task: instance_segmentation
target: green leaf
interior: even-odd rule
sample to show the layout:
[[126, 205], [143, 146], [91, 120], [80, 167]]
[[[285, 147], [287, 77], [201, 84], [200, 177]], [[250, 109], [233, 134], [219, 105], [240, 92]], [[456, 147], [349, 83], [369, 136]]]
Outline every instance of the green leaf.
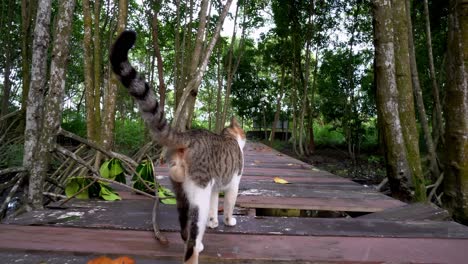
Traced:
[[158, 195], [160, 198], [161, 203], [171, 205], [175, 205], [176, 203], [176, 199], [174, 198], [165, 198], [168, 197], [174, 197], [174, 193], [171, 190], [160, 185], [159, 186], [158, 191]]
[[100, 184], [101, 189], [100, 192], [100, 197], [107, 201], [110, 201], [121, 200], [121, 197], [110, 187], [109, 186]]
[[101, 176], [105, 178], [109, 178], [109, 165], [110, 161], [106, 161], [101, 165], [100, 170], [100, 172]]
[[80, 186], [78, 182], [73, 179], [71, 179], [67, 184], [65, 189], [65, 193], [67, 197], [70, 197], [74, 195], [80, 188]]
[[113, 179], [117, 178], [115, 177], [123, 173], [123, 171], [124, 171], [122, 166], [120, 160], [115, 159], [111, 159], [110, 165], [109, 170], [110, 168], [110, 174], [109, 176]]
[[125, 178], [123, 174], [124, 171], [121, 163], [120, 160], [113, 158], [103, 163], [100, 168], [100, 172], [101, 176], [105, 178], [115, 180], [118, 176], [119, 182], [125, 183]]
[[[136, 174], [133, 175], [132, 179], [134, 188], [149, 193], [154, 193], [154, 184], [153, 167], [152, 162], [147, 160], [145, 160], [141, 163], [140, 163], [136, 169]], [[153, 189], [148, 190], [143, 182], [139, 179], [138, 174], [144, 182], [150, 187], [153, 187]]]
[[[79, 191], [90, 182], [85, 179], [81, 178], [70, 178], [70, 179], [67, 184], [65, 190], [65, 194], [69, 197], [73, 196], [75, 194]], [[88, 189], [87, 189], [80, 193], [75, 197], [78, 199], [89, 199], [89, 194]]]
[[161, 203], [168, 205], [175, 205], [176, 203], [176, 199], [174, 198], [165, 198], [167, 199], [163, 199], [159, 200], [161, 201]]

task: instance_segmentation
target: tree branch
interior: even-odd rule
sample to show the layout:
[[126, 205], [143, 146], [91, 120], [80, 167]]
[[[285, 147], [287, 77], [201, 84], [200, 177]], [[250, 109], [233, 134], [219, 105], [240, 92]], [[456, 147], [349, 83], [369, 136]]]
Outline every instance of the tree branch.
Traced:
[[[92, 172], [93, 176], [82, 176], [82, 178], [85, 178], [94, 179], [97, 181], [101, 181], [115, 184], [121, 186], [148, 197], [153, 199], [156, 197], [145, 192], [141, 191], [122, 183], [112, 180], [101, 177], [99, 173], [90, 165], [88, 164], [82, 159], [76, 155], [72, 152], [59, 145], [55, 145], [55, 150], [64, 155], [71, 158], [80, 164], [84, 166], [90, 171]], [[74, 197], [70, 197], [70, 198], [61, 203], [60, 206], [61, 206], [67, 202]]]
[[153, 161], [148, 157], [147, 157], [150, 162], [151, 162], [153, 171], [154, 183], [155, 200], [154, 201], [152, 213], [152, 219], [153, 229], [155, 236], [160, 242], [161, 244], [165, 245], [169, 244], [169, 242], [167, 238], [161, 233], [158, 223], [158, 218], [159, 202], [160, 200], [158, 191], [159, 185], [157, 182], [156, 176], [156, 172]]
[[26, 177], [27, 174], [25, 172], [21, 172], [20, 174], [15, 177], [16, 183], [12, 188], [8, 194], [6, 198], [2, 204], [0, 208], [0, 217], [1, 219], [4, 215], [4, 213], [7, 208], [8, 203], [12, 200], [11, 199], [16, 192], [19, 187], [23, 181]]
[[104, 148], [97, 144], [80, 137], [77, 135], [65, 130], [61, 128], [59, 130], [59, 134], [60, 134], [66, 137], [73, 139], [90, 147], [99, 151], [108, 156], [112, 158], [115, 158], [126, 162], [132, 165], [132, 166], [137, 167], [138, 163], [134, 161], [134, 160], [127, 156], [119, 153], [116, 153], [112, 151], [108, 151], [104, 149]]

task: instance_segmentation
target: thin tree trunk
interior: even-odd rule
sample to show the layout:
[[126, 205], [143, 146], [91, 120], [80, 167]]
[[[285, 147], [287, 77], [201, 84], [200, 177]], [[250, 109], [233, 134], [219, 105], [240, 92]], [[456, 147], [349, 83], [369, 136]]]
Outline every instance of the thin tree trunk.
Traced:
[[419, 77], [416, 60], [412, 24], [410, 12], [410, 2], [405, 0], [406, 6], [407, 12], [406, 12], [408, 23], [408, 40], [409, 46], [410, 66], [412, 78], [413, 89], [415, 100], [424, 137], [428, 153], [430, 165], [431, 177], [432, 182], [436, 181], [440, 174], [439, 167], [437, 161], [437, 157], [433, 140], [431, 136], [427, 119], [427, 116], [423, 100], [422, 91], [420, 85]]
[[[101, 124], [101, 67], [102, 69], [101, 62], [101, 47], [100, 28], [100, 24], [101, 0], [94, 0], [94, 18], [93, 47], [93, 64], [94, 82], [93, 80], [94, 88], [94, 110], [96, 129], [96, 139], [98, 143], [101, 138], [101, 130], [100, 132]], [[96, 159], [97, 164], [100, 163], [100, 158]], [[101, 155], [98, 153], [98, 157]]]
[[[176, 110], [174, 116], [174, 127], [182, 132], [186, 128], [185, 126], [187, 123], [188, 113], [193, 110], [193, 105], [189, 104], [185, 104], [190, 95], [192, 101], [195, 100], [198, 93], [198, 87], [199, 87], [209, 62], [209, 59], [216, 43], [219, 37], [221, 29], [230, 6], [233, 0], [227, 0], [226, 4], [224, 5], [222, 13], [221, 13], [212, 38], [207, 46], [202, 58], [201, 62], [195, 73], [191, 74], [191, 78], [186, 86], [179, 102]], [[192, 109], [187, 109], [187, 106], [191, 106]]]
[[432, 83], [432, 90], [434, 103], [435, 119], [435, 124], [433, 124], [433, 129], [437, 130], [437, 133], [433, 133], [438, 136], [433, 140], [437, 143], [439, 138], [443, 138], [443, 128], [442, 113], [442, 109], [439, 97], [439, 87], [436, 76], [435, 71], [433, 55], [432, 43], [430, 23], [428, 4], [428, 0], [424, 0], [424, 13], [426, 25], [425, 29], [426, 31], [426, 35], [428, 54], [429, 62], [430, 76]]
[[385, 147], [386, 147], [387, 176], [389, 179], [390, 188], [394, 196], [404, 200], [410, 200], [411, 194], [408, 182], [411, 176], [411, 174], [407, 160], [404, 140], [399, 116], [398, 95], [395, 72], [395, 62], [393, 36], [392, 9], [390, 1], [382, 0], [374, 0], [373, 12], [375, 25], [374, 28], [376, 69], [377, 103], [378, 116], [381, 121]]
[[[155, 56], [157, 60], [157, 65], [159, 85], [158, 84], [159, 96], [159, 101], [160, 105], [163, 110], [165, 105], [166, 87], [164, 77], [164, 67], [161, 53], [159, 45], [159, 29], [158, 20], [157, 16], [159, 15], [157, 11], [152, 15], [151, 26], [152, 24], [152, 31], [153, 47]], [[160, 9], [161, 4], [162, 0], [158, 0], [156, 4], [157, 5], [156, 10]]]
[[83, 47], [84, 45], [84, 76], [85, 92], [86, 112], [87, 134], [88, 139], [98, 143], [97, 131], [98, 127], [95, 110], [95, 93], [94, 86], [93, 63], [92, 36], [92, 21], [90, 5], [89, 0], [83, 0], [82, 5], [83, 10], [84, 30]]
[[280, 116], [281, 110], [281, 101], [283, 98], [284, 90], [285, 70], [285, 66], [283, 63], [281, 66], [281, 73], [280, 88], [280, 92], [277, 97], [276, 110], [271, 130], [270, 139], [269, 137], [270, 144], [272, 144], [275, 138], [276, 128], [278, 124]]
[[7, 43], [6, 47], [4, 75], [3, 92], [2, 102], [1, 103], [0, 116], [4, 116], [4, 115], [8, 114], [8, 112], [11, 88], [10, 73], [11, 75], [11, 54], [10, 45], [8, 44]]
[[24, 111], [26, 109], [29, 91], [31, 76], [31, 68], [32, 46], [32, 30], [35, 19], [34, 15], [36, 14], [37, 0], [21, 0], [22, 25], [21, 23], [22, 33], [21, 55], [22, 59], [21, 63], [22, 65], [22, 91], [23, 89], [22, 97], [21, 106]]
[[217, 74], [218, 86], [217, 90], [216, 109], [216, 118], [215, 131], [216, 133], [220, 133], [224, 125], [225, 124], [221, 122], [223, 113], [222, 112], [222, 106], [221, 101], [223, 85], [223, 78], [221, 69], [221, 65], [222, 47], [220, 44], [218, 50], [217, 67]]
[[51, 153], [54, 145], [56, 136], [59, 131], [63, 106], [62, 104], [65, 90], [66, 72], [67, 61], [69, 52], [69, 41], [71, 33], [74, 7], [75, 7], [75, 0], [65, 0], [60, 2], [58, 10], [58, 16], [54, 36], [51, 65], [50, 70], [50, 86], [45, 101], [45, 113], [42, 122], [42, 130], [40, 133], [40, 137], [36, 151], [34, 154], [34, 163], [31, 168], [30, 183], [33, 182], [29, 190], [29, 195], [33, 208], [42, 208], [42, 196], [44, 183], [49, 165]]
[[411, 75], [408, 40], [408, 25], [406, 5], [403, 1], [397, 0], [393, 0], [393, 12], [394, 32], [395, 48], [396, 80], [398, 92], [398, 107], [402, 130], [405, 143], [408, 163], [410, 167], [412, 177], [412, 181], [415, 192], [413, 199], [416, 201], [421, 202], [426, 200], [426, 191], [419, 150], [419, 135], [417, 130], [414, 106], [413, 92], [411, 80]]
[[[2, 101], [0, 107], [0, 117], [8, 114], [11, 88], [11, 80], [10, 80], [12, 57], [11, 59], [12, 48], [13, 44], [6, 41], [4, 48], [5, 58], [4, 65], [3, 92]], [[3, 16], [0, 23], [4, 23], [4, 30], [3, 34], [6, 40], [10, 39], [11, 35], [12, 16], [13, 12], [8, 11], [13, 8], [12, 3], [13, 1], [10, 0], [6, 6], [5, 10], [7, 10], [6, 21], [7, 22], [3, 21]], [[2, 9], [2, 15], [3, 13], [3, 7]]]
[[28, 99], [26, 113], [25, 141], [24, 146], [23, 166], [27, 169], [30, 174], [28, 197], [29, 204], [34, 208], [42, 208], [42, 185], [40, 179], [36, 179], [31, 173], [31, 169], [34, 163], [34, 154], [37, 150], [43, 117], [44, 97], [46, 88], [47, 68], [47, 50], [49, 46], [50, 38], [49, 32], [51, 12], [51, 0], [39, 0], [34, 33], [33, 48], [31, 71], [31, 83], [28, 95]]
[[[105, 98], [104, 111], [104, 115], [102, 129], [102, 143], [106, 150], [110, 150], [112, 149], [115, 126], [115, 113], [117, 93], [118, 81], [114, 74], [111, 74], [111, 77], [108, 83], [108, 90]], [[119, 10], [117, 26], [117, 35], [124, 31], [127, 23], [128, 9], [128, 0], [119, 0]]]
[[[238, 55], [237, 59], [235, 63], [233, 63], [234, 50], [234, 46], [236, 41], [236, 33], [237, 21], [239, 10], [239, 5], [237, 5], [234, 19], [233, 32], [232, 34], [228, 57], [228, 64], [226, 72], [227, 76], [226, 85], [226, 90], [223, 110], [221, 123], [223, 124], [226, 122], [228, 109], [230, 106], [230, 100], [231, 90], [233, 82], [234, 76], [237, 70], [241, 60], [243, 53], [243, 45], [245, 37], [245, 27], [242, 28], [241, 39], [238, 48]], [[245, 13], [243, 18], [245, 22]]]
[[445, 128], [444, 182], [443, 186], [445, 206], [453, 213], [455, 219], [467, 223], [468, 221], [468, 160], [467, 156], [468, 150], [468, 47], [468, 2], [464, 0], [451, 0], [450, 3], [449, 25], [448, 29], [447, 80], [444, 113], [446, 123]]
[[315, 151], [314, 126], [315, 105], [315, 96], [316, 84], [318, 68], [318, 53], [319, 47], [318, 45], [316, 46], [315, 57], [316, 61], [315, 61], [313, 77], [313, 81], [311, 89], [310, 111], [309, 126], [309, 143], [308, 147], [311, 154]]

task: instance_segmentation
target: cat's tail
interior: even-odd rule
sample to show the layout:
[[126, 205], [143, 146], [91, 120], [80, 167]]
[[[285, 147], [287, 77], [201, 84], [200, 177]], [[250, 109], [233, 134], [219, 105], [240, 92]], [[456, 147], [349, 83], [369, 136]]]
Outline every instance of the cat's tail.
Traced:
[[133, 46], [136, 40], [136, 33], [133, 31], [124, 31], [116, 40], [111, 50], [110, 59], [113, 71], [118, 77], [120, 81], [127, 89], [130, 95], [134, 97], [139, 106], [142, 117], [154, 138], [159, 144], [177, 148], [184, 148], [189, 143], [184, 140], [183, 135], [174, 131], [165, 118], [164, 110], [160, 105], [153, 92], [150, 86], [145, 80], [135, 69], [128, 60], [128, 52]]

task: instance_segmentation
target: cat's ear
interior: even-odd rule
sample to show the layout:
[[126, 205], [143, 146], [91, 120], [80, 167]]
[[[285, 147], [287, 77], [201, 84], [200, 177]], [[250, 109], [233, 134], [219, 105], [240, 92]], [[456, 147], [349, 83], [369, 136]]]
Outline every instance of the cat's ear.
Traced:
[[231, 127], [240, 127], [240, 125], [237, 120], [235, 116], [232, 116], [230, 124]]

